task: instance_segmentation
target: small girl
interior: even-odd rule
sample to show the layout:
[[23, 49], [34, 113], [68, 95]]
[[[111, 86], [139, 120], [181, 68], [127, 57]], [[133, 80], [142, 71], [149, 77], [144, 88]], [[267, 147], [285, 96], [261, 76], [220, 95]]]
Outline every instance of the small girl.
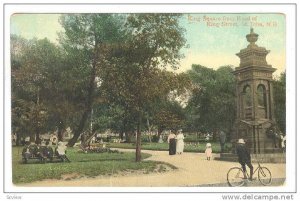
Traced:
[[207, 142], [206, 147], [205, 153], [208, 161], [210, 160], [212, 155], [212, 150], [211, 145], [212, 144], [208, 143]]

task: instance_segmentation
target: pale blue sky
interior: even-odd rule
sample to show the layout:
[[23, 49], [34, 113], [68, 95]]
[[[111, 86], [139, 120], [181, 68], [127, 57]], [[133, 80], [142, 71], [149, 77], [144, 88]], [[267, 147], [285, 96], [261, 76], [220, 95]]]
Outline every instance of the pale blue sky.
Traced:
[[[248, 45], [245, 35], [249, 33], [251, 25], [259, 36], [257, 44], [271, 51], [267, 58], [268, 63], [279, 70], [275, 73], [278, 74], [285, 69], [285, 16], [281, 14], [187, 14], [182, 17], [180, 23], [186, 30], [186, 38], [190, 48], [181, 50], [185, 56], [181, 63], [180, 72], [190, 69], [192, 64], [200, 64], [208, 67], [215, 68], [224, 65], [230, 65], [239, 66], [239, 59], [235, 54]], [[57, 42], [58, 37], [57, 33], [63, 30], [58, 21], [60, 14], [15, 14], [11, 16], [11, 33], [19, 35], [29, 39], [35, 37], [41, 39], [46, 37], [53, 42]]]

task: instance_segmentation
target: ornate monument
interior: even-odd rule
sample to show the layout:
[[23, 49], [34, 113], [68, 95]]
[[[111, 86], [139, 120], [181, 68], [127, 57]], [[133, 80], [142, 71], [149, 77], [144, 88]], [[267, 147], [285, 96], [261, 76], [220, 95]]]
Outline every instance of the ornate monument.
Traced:
[[236, 80], [236, 96], [237, 116], [235, 124], [235, 131], [231, 136], [233, 144], [240, 138], [245, 138], [252, 153], [272, 153], [276, 152], [275, 143], [275, 137], [268, 132], [275, 122], [274, 115], [273, 90], [272, 85], [272, 74], [276, 69], [267, 63], [266, 58], [267, 55], [270, 51], [255, 44], [258, 39], [258, 34], [254, 33], [252, 27], [250, 33], [246, 36], [247, 40], [250, 44], [244, 49], [240, 50], [240, 52], [236, 54], [240, 59], [240, 65], [235, 69], [234, 73]]

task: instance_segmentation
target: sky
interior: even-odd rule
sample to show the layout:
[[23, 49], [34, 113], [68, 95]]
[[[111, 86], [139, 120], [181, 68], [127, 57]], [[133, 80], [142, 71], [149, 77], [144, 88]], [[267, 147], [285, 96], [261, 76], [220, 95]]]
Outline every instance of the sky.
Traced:
[[[274, 14], [204, 14], [190, 13], [192, 14], [184, 14], [180, 20], [180, 25], [186, 29], [185, 36], [189, 48], [181, 49], [184, 56], [180, 63], [180, 67], [176, 72], [183, 72], [191, 68], [192, 64], [199, 64], [207, 67], [216, 69], [221, 66], [228, 65], [239, 66], [239, 59], [236, 55], [240, 50], [247, 47], [248, 43], [245, 36], [250, 32], [250, 28], [253, 27], [255, 33], [259, 34], [259, 38], [256, 44], [265, 48], [270, 51], [267, 57], [267, 63], [278, 69], [274, 75], [278, 75], [285, 70], [286, 66], [285, 43], [286, 38], [285, 25], [285, 16], [279, 13]], [[53, 42], [58, 43], [58, 37], [57, 33], [64, 31], [59, 22], [59, 14], [15, 14], [11, 16], [11, 34], [17, 34], [27, 39], [36, 38], [40, 39], [47, 38]]]

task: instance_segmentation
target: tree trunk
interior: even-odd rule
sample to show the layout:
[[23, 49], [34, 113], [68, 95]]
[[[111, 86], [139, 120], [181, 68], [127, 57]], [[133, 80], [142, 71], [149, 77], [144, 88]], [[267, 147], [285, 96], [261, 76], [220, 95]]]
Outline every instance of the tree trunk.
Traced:
[[217, 137], [217, 131], [213, 131], [212, 136], [212, 140], [215, 141], [216, 141]]
[[20, 140], [21, 138], [19, 133], [17, 131], [16, 136], [16, 146], [20, 146]]
[[136, 146], [136, 162], [140, 162], [141, 160], [141, 122], [142, 124], [141, 119], [141, 114], [139, 111], [138, 122], [137, 131]]
[[125, 134], [125, 139], [128, 144], [129, 142], [130, 144], [131, 140], [132, 133], [128, 131], [126, 131]]
[[151, 137], [152, 137], [151, 133], [152, 135], [151, 131], [151, 128], [150, 123], [148, 117], [147, 120], [148, 134], [149, 141], [151, 144], [152, 140]]
[[124, 133], [123, 130], [119, 132], [119, 137], [122, 141], [124, 137], [123, 134]]
[[64, 123], [61, 121], [60, 120], [58, 127], [58, 141], [63, 141], [64, 137]]
[[74, 146], [74, 145], [78, 139], [83, 130], [85, 124], [87, 120], [89, 112], [91, 111], [89, 110], [85, 110], [80, 121], [80, 123], [77, 129], [75, 130], [73, 138], [70, 139], [67, 145], [67, 146], [71, 147]]
[[39, 130], [37, 130], [35, 138], [35, 142], [36, 144], [40, 144], [41, 142], [40, 137]]
[[74, 146], [74, 145], [82, 132], [87, 121], [89, 115], [92, 109], [93, 99], [93, 95], [95, 88], [96, 69], [97, 60], [98, 52], [97, 41], [96, 41], [94, 57], [89, 83], [88, 90], [88, 94], [85, 106], [85, 110], [84, 111], [78, 127], [75, 131], [74, 134], [73, 138], [69, 140], [67, 146], [71, 147]]

